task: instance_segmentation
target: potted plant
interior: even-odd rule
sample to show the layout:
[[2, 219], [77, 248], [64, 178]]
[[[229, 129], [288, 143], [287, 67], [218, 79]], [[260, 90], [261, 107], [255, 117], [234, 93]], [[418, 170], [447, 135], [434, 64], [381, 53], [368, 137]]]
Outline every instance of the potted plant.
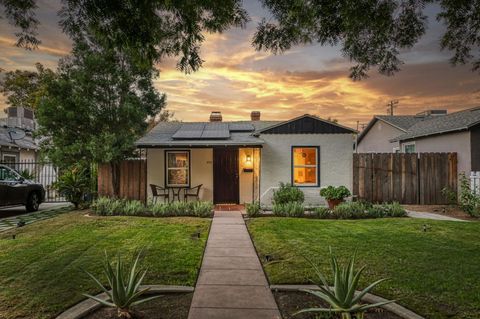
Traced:
[[320, 190], [320, 195], [326, 199], [328, 203], [328, 205], [330, 209], [334, 209], [337, 205], [344, 201], [345, 198], [351, 195], [350, 191], [344, 186], [335, 187], [333, 186], [329, 186]]

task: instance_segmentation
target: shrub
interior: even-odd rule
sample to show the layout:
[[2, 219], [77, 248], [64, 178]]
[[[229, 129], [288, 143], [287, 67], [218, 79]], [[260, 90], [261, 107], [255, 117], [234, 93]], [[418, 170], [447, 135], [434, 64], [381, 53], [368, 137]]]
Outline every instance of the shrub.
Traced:
[[292, 202], [304, 203], [304, 194], [299, 188], [292, 185], [288, 183], [284, 184], [285, 183], [280, 183], [279, 189], [275, 191], [274, 190], [272, 204], [284, 204]]
[[332, 213], [330, 209], [327, 207], [318, 207], [314, 209], [314, 211], [315, 217], [321, 219], [328, 219], [332, 217]]
[[344, 186], [335, 187], [333, 186], [329, 186], [320, 190], [320, 196], [324, 197], [327, 200], [342, 200], [351, 195], [350, 191]]
[[102, 216], [110, 215], [112, 203], [115, 200], [108, 197], [100, 197], [94, 201], [91, 206], [92, 211], [96, 214]]
[[392, 303], [394, 301], [385, 301], [373, 304], [362, 304], [362, 298], [376, 286], [386, 279], [381, 279], [374, 282], [369, 285], [357, 294], [354, 293], [359, 289], [360, 277], [365, 267], [355, 270], [355, 253], [348, 263], [341, 266], [336, 257], [330, 252], [331, 256], [330, 262], [333, 275], [331, 282], [335, 285], [330, 287], [325, 275], [321, 273], [318, 266], [312, 264], [315, 272], [318, 278], [318, 290], [301, 289], [300, 291], [306, 292], [315, 296], [330, 304], [330, 308], [309, 308], [301, 310], [293, 315], [304, 313], [335, 313], [340, 314], [342, 319], [363, 318], [364, 313], [369, 309]]
[[80, 204], [82, 204], [87, 193], [89, 193], [90, 187], [90, 180], [87, 174], [87, 170], [83, 168], [79, 167], [74, 167], [74, 168], [64, 171], [53, 185], [59, 192], [65, 196], [67, 200], [74, 204], [75, 208], [78, 208]]
[[441, 191], [442, 196], [444, 197], [449, 205], [456, 205], [458, 202], [457, 192], [453, 190], [449, 187], [444, 187]]
[[19, 171], [19, 175], [26, 180], [31, 180], [31, 181], [35, 180], [35, 173], [27, 169], [22, 169], [24, 170]]
[[256, 202], [246, 204], [246, 210], [247, 216], [252, 217], [257, 217], [261, 212], [261, 207], [259, 202], [258, 201], [254, 201]]
[[366, 218], [367, 216], [366, 209], [365, 205], [361, 202], [346, 202], [338, 205], [332, 210], [332, 214], [334, 218], [341, 219], [353, 219]]
[[383, 204], [382, 207], [383, 207], [385, 212], [385, 216], [390, 217], [403, 217], [407, 216], [407, 213], [405, 209], [397, 202], [394, 202], [390, 204]]
[[296, 202], [288, 202], [290, 203], [282, 204], [274, 204], [272, 211], [274, 215], [284, 217], [303, 217], [304, 215], [305, 208], [304, 208], [303, 204]]
[[144, 214], [145, 214], [146, 208], [141, 201], [135, 200], [131, 200], [133, 201], [125, 201], [123, 207], [122, 211], [124, 215], [134, 216], [138, 216]]
[[463, 172], [460, 176], [460, 190], [459, 203], [462, 210], [471, 216], [476, 217], [480, 216], [480, 196], [474, 194], [470, 187], [470, 182]]
[[103, 266], [104, 271], [104, 275], [107, 279], [109, 285], [103, 285], [100, 280], [90, 273], [85, 271], [87, 274], [108, 297], [106, 300], [104, 300], [88, 294], [83, 295], [96, 301], [104, 306], [116, 308], [118, 313], [118, 318], [132, 318], [132, 307], [161, 296], [157, 296], [141, 298], [150, 288], [139, 289], [147, 270], [142, 271], [138, 269], [141, 253], [139, 253], [133, 263], [129, 265], [124, 263], [119, 255], [116, 262], [110, 262], [107, 254], [105, 251], [105, 258]]
[[214, 206], [213, 208], [213, 203], [208, 201], [196, 201], [198, 202], [193, 202], [193, 211], [195, 216], [200, 217], [211, 217]]

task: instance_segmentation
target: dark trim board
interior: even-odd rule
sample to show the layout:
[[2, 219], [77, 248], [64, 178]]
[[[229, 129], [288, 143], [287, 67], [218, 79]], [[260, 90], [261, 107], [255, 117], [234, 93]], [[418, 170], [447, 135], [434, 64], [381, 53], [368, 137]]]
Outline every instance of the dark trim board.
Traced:
[[351, 134], [356, 133], [356, 131], [347, 127], [342, 126], [336, 123], [321, 119], [315, 116], [309, 115], [305, 115], [295, 119], [266, 128], [257, 133], [264, 134]]
[[[291, 184], [297, 187], [302, 188], [314, 187], [318, 187], [321, 185], [320, 182], [320, 161], [321, 159], [320, 146], [304, 145], [292, 145], [290, 150], [291, 154], [290, 158], [291, 158], [290, 166], [291, 170]], [[295, 185], [294, 182], [294, 169], [293, 150], [295, 148], [316, 148], [317, 150], [317, 161], [316, 165], [317, 173], [317, 181], [316, 185], [304, 185], [306, 186], [299, 185]]]
[[230, 145], [226, 144], [228, 145], [137, 145], [136, 147], [140, 149], [182, 149], [189, 148], [187, 149], [205, 148], [209, 149], [218, 148], [262, 148], [262, 145], [256, 145], [258, 144], [250, 145], [246, 144], [233, 145], [235, 144]]

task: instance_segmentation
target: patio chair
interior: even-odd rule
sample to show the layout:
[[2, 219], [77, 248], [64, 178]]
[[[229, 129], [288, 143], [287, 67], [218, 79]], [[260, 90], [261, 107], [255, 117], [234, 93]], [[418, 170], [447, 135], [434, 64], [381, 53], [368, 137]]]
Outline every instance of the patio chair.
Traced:
[[200, 190], [203, 184], [201, 184], [194, 187], [184, 189], [184, 201], [187, 202], [189, 198], [193, 198], [198, 201], [199, 200], [199, 196]]
[[150, 186], [152, 193], [153, 198], [153, 202], [156, 203], [158, 198], [161, 197], [163, 197], [165, 203], [166, 200], [168, 202], [170, 198], [169, 191], [169, 190], [160, 186], [152, 184], [150, 184]]

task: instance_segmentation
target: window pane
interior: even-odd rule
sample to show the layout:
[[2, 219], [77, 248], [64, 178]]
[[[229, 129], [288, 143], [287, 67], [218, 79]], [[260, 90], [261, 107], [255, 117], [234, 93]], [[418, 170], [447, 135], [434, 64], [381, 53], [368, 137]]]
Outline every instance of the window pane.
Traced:
[[415, 144], [411, 144], [409, 145], [405, 145], [405, 153], [415, 153]]
[[168, 177], [167, 184], [171, 186], [183, 186], [188, 185], [188, 170], [186, 169], [168, 169]]
[[315, 148], [294, 148], [294, 166], [305, 165], [317, 165], [316, 160], [317, 158], [316, 153], [317, 149]]
[[172, 153], [174, 152], [172, 152], [167, 153], [168, 160], [167, 158], [168, 168], [187, 167], [188, 167], [188, 153], [186, 152], [178, 152]]
[[312, 167], [295, 167], [293, 173], [294, 171], [294, 184], [317, 184], [317, 169]]

